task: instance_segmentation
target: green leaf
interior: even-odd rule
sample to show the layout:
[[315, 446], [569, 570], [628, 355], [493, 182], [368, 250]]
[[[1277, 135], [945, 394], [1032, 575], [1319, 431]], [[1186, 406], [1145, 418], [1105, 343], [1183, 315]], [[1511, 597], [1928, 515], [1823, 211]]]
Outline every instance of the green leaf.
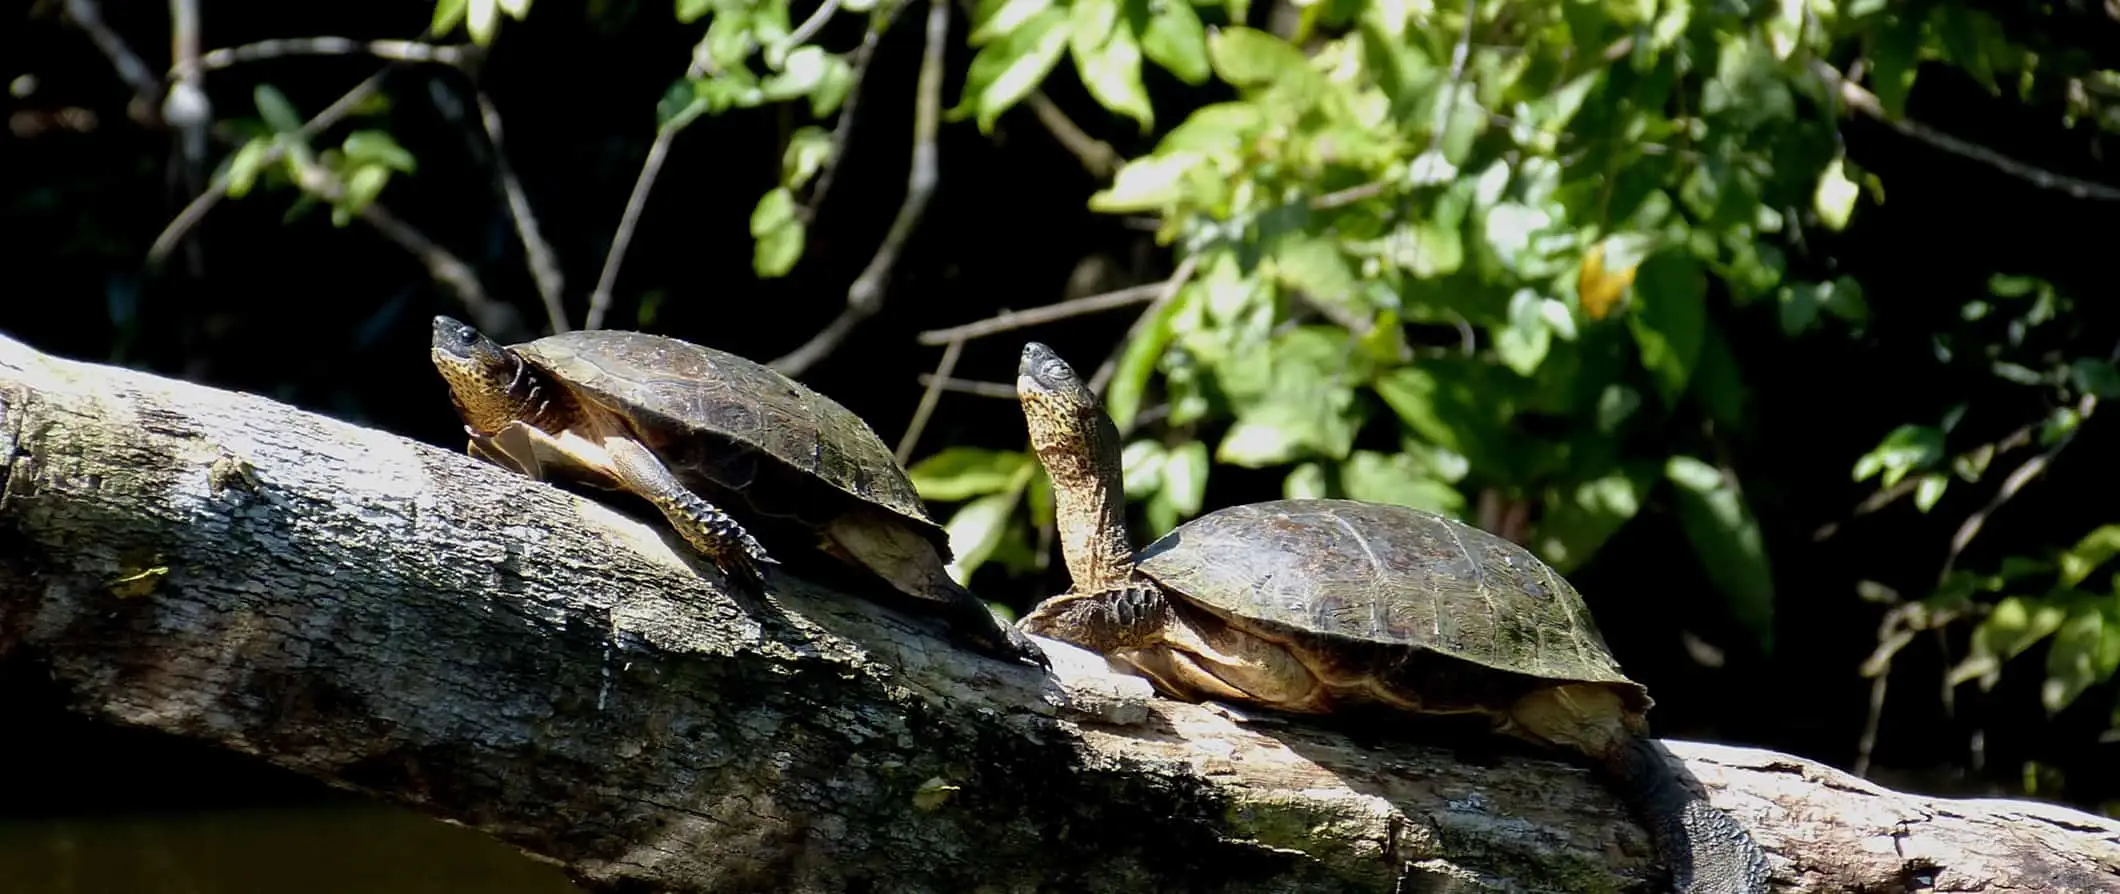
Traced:
[[2077, 390], [2101, 399], [2120, 397], [2120, 369], [2116, 369], [2113, 363], [2098, 358], [2082, 357], [2072, 362], [2070, 369], [2071, 380]]
[[1939, 472], [1931, 472], [1919, 477], [1914, 499], [1917, 509], [1924, 513], [1929, 512], [1945, 493], [1950, 481], [1949, 475]]
[[1562, 489], [1548, 490], [1543, 514], [1531, 542], [1532, 548], [1561, 574], [1569, 573], [1589, 561], [1610, 537], [1636, 516], [1659, 471], [1652, 462], [1635, 462], [1620, 470]]
[[1030, 15], [1017, 26], [981, 48], [969, 65], [960, 104], [950, 112], [952, 119], [972, 115], [982, 133], [990, 133], [999, 116], [1027, 96], [1048, 74], [1067, 48], [1069, 39], [1068, 15], [1066, 11], [1049, 6]]
[[1902, 424], [1887, 434], [1876, 447], [1858, 459], [1853, 468], [1853, 481], [1863, 481], [1882, 472], [1881, 487], [1892, 487], [1908, 472], [1929, 469], [1944, 458], [1944, 432], [1932, 426]]
[[1250, 468], [1261, 468], [1319, 455], [1334, 458], [1347, 456], [1361, 418], [1350, 391], [1342, 388], [1321, 393], [1281, 392], [1240, 412], [1218, 446], [1215, 459], [1219, 462]]
[[1837, 232], [1846, 228], [1860, 192], [1859, 187], [1845, 176], [1844, 169], [1844, 158], [1835, 158], [1820, 175], [1813, 197], [1813, 207], [1827, 228]]
[[796, 207], [792, 192], [787, 187], [777, 187], [766, 192], [757, 203], [750, 221], [750, 234], [755, 237], [762, 237], [796, 220]]
[[2095, 570], [2120, 553], [2120, 525], [2106, 525], [2095, 529], [2068, 550], [2060, 555], [2058, 561], [2058, 580], [2061, 587], [2074, 587], [2084, 580]]
[[1303, 84], [1315, 79], [1306, 57], [1294, 46], [1266, 32], [1243, 26], [1230, 26], [1208, 37], [1208, 55], [1214, 71], [1222, 80], [1236, 87]]
[[1355, 275], [1333, 239], [1301, 231], [1291, 231], [1276, 241], [1272, 249], [1275, 278], [1285, 286], [1302, 291], [1323, 302], [1340, 303], [1354, 295], [1358, 285]]
[[[680, 24], [692, 24], [712, 10], [713, 6], [712, 0], [676, 0], [676, 17]], [[444, 2], [462, 2], [462, 0], [444, 0]]]
[[398, 144], [388, 132], [377, 130], [359, 130], [348, 135], [342, 145], [342, 153], [349, 162], [375, 164], [400, 172], [410, 174], [416, 171], [416, 163], [412, 155]]
[[951, 552], [954, 558], [946, 570], [959, 585], [966, 585], [972, 572], [990, 556], [1002, 540], [1018, 500], [1018, 493], [1013, 490], [980, 497], [961, 506], [945, 526]]
[[1188, 85], [1199, 86], [1207, 80], [1210, 70], [1205, 28], [1191, 4], [1185, 0], [1167, 0], [1151, 4], [1151, 14], [1147, 25], [1140, 35], [1141, 48], [1145, 55]]
[[290, 134], [301, 129], [302, 124], [301, 117], [282, 92], [268, 84], [259, 84], [253, 89], [254, 102], [262, 118], [273, 131], [283, 134]]
[[[1153, 112], [1141, 75], [1142, 49], [1132, 28], [1116, 22], [1119, 0], [1075, 0], [1071, 39], [1072, 55], [1079, 78], [1092, 97], [1108, 110], [1137, 120], [1142, 133], [1148, 132], [1153, 122]], [[1085, 16], [1097, 16], [1096, 20], [1085, 22]], [[1109, 10], [1108, 18], [1099, 10]]]
[[791, 190], [799, 189], [818, 173], [829, 159], [833, 150], [831, 132], [815, 125], [800, 128], [793, 132], [783, 153], [782, 170], [782, 185]]
[[1386, 242], [1384, 256], [1396, 266], [1419, 279], [1434, 279], [1456, 273], [1464, 263], [1464, 240], [1459, 228], [1433, 219], [1402, 223]]
[[2067, 707], [2086, 689], [2111, 677], [2120, 664], [2120, 628], [2108, 614], [2086, 604], [2056, 630], [2047, 659], [2047, 678], [2041, 687], [2041, 701], [2049, 714], [2057, 713]]
[[496, 0], [468, 0], [467, 17], [467, 26], [474, 43], [479, 46], [489, 45], [499, 25], [499, 9]]
[[1453, 486], [1428, 476], [1419, 461], [1404, 454], [1386, 454], [1374, 451], [1357, 450], [1339, 468], [1340, 486], [1349, 499], [1406, 506], [1459, 518], [1465, 510], [1465, 498]]
[[827, 54], [823, 74], [809, 94], [812, 117], [826, 118], [840, 108], [852, 87], [854, 78], [852, 66], [844, 56]]
[[1743, 496], [1716, 467], [1689, 456], [1679, 455], [1668, 458], [1664, 474], [1676, 486], [1679, 521], [1710, 579], [1726, 597], [1731, 614], [1755, 634], [1763, 652], [1772, 652], [1775, 591], [1771, 566], [1759, 526]]
[[1163, 463], [1169, 451], [1158, 441], [1144, 439], [1130, 442], [1124, 445], [1121, 453], [1123, 490], [1130, 500], [1143, 500], [1151, 496], [1162, 487]]
[[1719, 326], [1711, 323], [1704, 327], [1704, 340], [1698, 364], [1692, 377], [1691, 392], [1709, 416], [1719, 424], [1740, 432], [1749, 427], [1750, 415], [1748, 411], [1749, 393], [1732, 351]]
[[1177, 314], [1202, 293], [1198, 283], [1187, 283], [1173, 299], [1152, 310], [1151, 315], [1143, 320], [1140, 330], [1128, 339], [1112, 376], [1107, 384], [1103, 402], [1107, 414], [1121, 433], [1131, 431], [1144, 392], [1157, 364], [1175, 337], [1173, 321]]
[[380, 194], [393, 174], [389, 168], [372, 164], [366, 164], [353, 168], [345, 177], [343, 197], [333, 205], [333, 225], [342, 227], [348, 224], [353, 216], [368, 207]]
[[2066, 612], [2059, 606], [2044, 600], [2035, 600], [2022, 596], [2010, 596], [1999, 601], [1972, 631], [1967, 657], [1949, 671], [1946, 682], [1954, 686], [1967, 681], [1979, 680], [1983, 689], [1990, 689], [1998, 679], [2000, 665], [2058, 630], [2066, 617]]
[[1543, 298], [1532, 289], [1518, 289], [1510, 299], [1507, 325], [1494, 333], [1494, 346], [1503, 363], [1520, 375], [1531, 377], [1544, 360], [1550, 347], [1552, 335], [1542, 315]]
[[1020, 451], [1005, 451], [966, 446], [952, 446], [928, 457], [907, 469], [908, 475], [922, 499], [943, 502], [955, 502], [981, 495], [996, 493], [1012, 488], [1031, 462], [1030, 454]]
[[783, 186], [768, 191], [756, 205], [750, 223], [750, 230], [756, 241], [754, 249], [754, 271], [762, 278], [773, 278], [786, 275], [800, 258], [805, 244], [806, 227], [797, 216], [792, 191]]
[[1658, 252], [1640, 266], [1636, 276], [1637, 311], [1628, 315], [1628, 325], [1637, 345], [1644, 368], [1651, 373], [1667, 406], [1673, 405], [1686, 390], [1698, 362], [1706, 327], [1705, 278], [1692, 258], [1673, 252]]
[[1078, 55], [1098, 48], [1113, 36], [1120, 14], [1120, 0], [1070, 0], [1069, 8], [1070, 47]]
[[1209, 458], [1206, 445], [1199, 440], [1190, 440], [1169, 451], [1165, 457], [1162, 469], [1162, 486], [1158, 492], [1158, 497], [1168, 501], [1181, 517], [1189, 517], [1201, 512], [1209, 474]]
[[1190, 151], [1176, 151], [1129, 160], [1116, 174], [1111, 186], [1092, 195], [1088, 204], [1092, 210], [1104, 213], [1121, 213], [1157, 211], [1178, 200], [1183, 194], [1182, 180], [1187, 171], [1206, 160], [1202, 153]]
[[465, 20], [469, 0], [438, 0], [430, 23], [429, 36], [435, 38], [446, 36]]
[[1483, 237], [1495, 258], [1508, 270], [1521, 273], [1527, 260], [1525, 256], [1532, 245], [1533, 236], [1553, 225], [1553, 217], [1544, 211], [1514, 202], [1504, 202], [1494, 205], [1484, 216]]
[[1006, 0], [987, 18], [979, 22], [967, 39], [971, 46], [982, 47], [998, 37], [1004, 37], [1014, 32], [1033, 17], [1054, 8], [1054, 0]]
[[1231, 154], [1241, 151], [1242, 147], [1266, 128], [1266, 117], [1258, 105], [1246, 102], [1227, 102], [1206, 105], [1196, 110], [1158, 142], [1155, 155], [1173, 155], [1183, 149], [1206, 155]]
[[252, 187], [264, 167], [265, 160], [271, 148], [271, 139], [264, 137], [253, 137], [240, 148], [228, 161], [226, 194], [231, 198], [242, 198]]
[[783, 101], [808, 94], [823, 83], [830, 65], [830, 55], [821, 47], [814, 45], [803, 45], [789, 52], [780, 71], [764, 78], [760, 85], [764, 98], [770, 101]]
[[1320, 463], [1314, 462], [1299, 463], [1284, 479], [1283, 493], [1284, 499], [1321, 499], [1330, 496], [1326, 472]]

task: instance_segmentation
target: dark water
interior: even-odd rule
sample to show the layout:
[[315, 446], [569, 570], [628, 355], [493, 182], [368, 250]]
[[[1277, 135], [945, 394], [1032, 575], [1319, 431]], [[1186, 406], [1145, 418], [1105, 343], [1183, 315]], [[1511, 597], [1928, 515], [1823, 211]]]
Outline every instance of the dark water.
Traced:
[[0, 821], [0, 890], [10, 894], [379, 894], [499, 894], [576, 894], [576, 890], [553, 867], [530, 861], [511, 848], [474, 831], [437, 822], [415, 813], [378, 806], [353, 804], [340, 806], [233, 808]]
[[0, 894], [580, 894], [561, 872], [481, 833], [338, 790], [255, 759], [154, 733], [94, 723], [58, 709], [52, 692], [0, 661]]

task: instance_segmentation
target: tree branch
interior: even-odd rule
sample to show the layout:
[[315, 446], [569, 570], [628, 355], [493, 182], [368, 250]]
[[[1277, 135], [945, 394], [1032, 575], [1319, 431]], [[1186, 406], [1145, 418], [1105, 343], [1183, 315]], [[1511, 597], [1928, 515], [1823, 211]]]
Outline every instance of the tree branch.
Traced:
[[923, 57], [917, 80], [912, 149], [905, 197], [889, 231], [865, 269], [848, 288], [845, 309], [806, 343], [769, 363], [777, 371], [794, 379], [799, 377], [838, 346], [860, 322], [875, 314], [882, 306], [885, 286], [899, 255], [917, 227], [936, 188], [939, 176], [937, 141], [950, 11], [949, 0], [930, 0]]
[[[1312, 723], [1237, 724], [1198, 706], [1148, 698], [1141, 679], [1109, 674], [1100, 660], [1053, 642], [1054, 676], [954, 649], [923, 622], [777, 574], [763, 598], [726, 593], [664, 529], [461, 455], [251, 397], [119, 368], [52, 358], [0, 337], [0, 657], [36, 666], [73, 711], [213, 745], [472, 827], [562, 866], [588, 890], [693, 892], [770, 890], [1365, 891], [1642, 891], [1652, 877], [1646, 837], [1582, 768], [1508, 751], [1473, 763], [1446, 749], [1373, 737], [1359, 741]], [[1939, 892], [2108, 891], [2120, 882], [2120, 822], [2030, 802], [1935, 800], [1892, 792], [1828, 768], [1764, 751], [1668, 742], [1687, 770], [1771, 851], [1779, 892], [1902, 890], [1914, 879]]]

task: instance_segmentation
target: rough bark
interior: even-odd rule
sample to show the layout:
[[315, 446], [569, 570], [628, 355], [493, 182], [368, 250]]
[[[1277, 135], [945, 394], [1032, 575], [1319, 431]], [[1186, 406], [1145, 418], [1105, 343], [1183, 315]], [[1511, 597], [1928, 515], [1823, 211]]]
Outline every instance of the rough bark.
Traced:
[[[953, 649], [922, 621], [784, 577], [763, 600], [732, 594], [660, 527], [440, 449], [249, 396], [46, 355], [0, 337], [0, 657], [40, 665], [76, 711], [207, 742], [482, 830], [566, 869], [590, 889], [681, 891], [1649, 891], [1657, 876], [1645, 836], [1584, 770], [1559, 760], [1348, 736], [1308, 724], [1238, 724], [1208, 709], [1150, 698], [1141, 680], [1109, 674], [1098, 659], [1053, 643], [1054, 677]], [[1666, 742], [1683, 765], [1770, 850], [1780, 891], [2120, 891], [2120, 822], [2032, 802], [1948, 801], [1896, 793], [1797, 758], [1758, 750]]]

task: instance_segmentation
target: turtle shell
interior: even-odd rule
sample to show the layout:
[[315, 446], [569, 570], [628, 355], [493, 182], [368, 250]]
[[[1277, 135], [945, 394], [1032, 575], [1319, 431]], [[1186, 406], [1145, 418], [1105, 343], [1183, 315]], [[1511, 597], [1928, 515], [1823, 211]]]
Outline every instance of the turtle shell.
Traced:
[[1139, 569], [1174, 594], [1241, 624], [1262, 622], [1312, 635], [1321, 649], [1340, 643], [1425, 649], [1490, 668], [1548, 680], [1616, 684], [1645, 694], [1645, 690], [1622, 674], [1576, 589], [1529, 551], [1509, 540], [1450, 518], [1402, 506], [1343, 500], [1284, 500], [1232, 506], [1193, 519], [1144, 549], [1137, 557]]
[[[917, 524], [932, 539], [946, 544], [946, 533], [929, 515], [911, 481], [890, 450], [863, 419], [835, 401], [757, 362], [726, 352], [654, 334], [611, 330], [561, 332], [511, 348], [586, 400], [620, 416], [680, 474], [702, 472], [716, 439], [737, 443], [857, 499], [882, 507]], [[711, 446], [695, 450], [672, 450], [668, 446], [703, 442]], [[749, 494], [754, 501], [773, 496]]]

